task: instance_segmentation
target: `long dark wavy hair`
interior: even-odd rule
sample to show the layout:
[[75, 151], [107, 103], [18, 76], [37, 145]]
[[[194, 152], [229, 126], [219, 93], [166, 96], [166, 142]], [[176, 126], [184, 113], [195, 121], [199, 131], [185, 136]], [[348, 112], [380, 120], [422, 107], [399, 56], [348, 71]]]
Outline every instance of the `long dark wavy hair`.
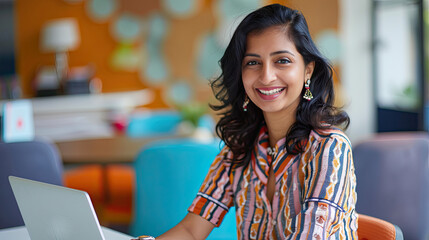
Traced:
[[[216, 98], [220, 101], [220, 105], [209, 105], [213, 110], [220, 111], [221, 118], [216, 126], [216, 132], [233, 153], [233, 159], [228, 159], [235, 166], [247, 165], [250, 160], [250, 156], [256, 142], [260, 128], [265, 123], [262, 111], [250, 101], [247, 112], [243, 111], [242, 105], [246, 96], [242, 80], [242, 62], [246, 49], [246, 40], [249, 33], [260, 32], [272, 26], [280, 26], [286, 29], [285, 33], [292, 39], [298, 51], [302, 55], [306, 65], [311, 62], [315, 62], [310, 89], [314, 98], [310, 101], [302, 98], [296, 111], [296, 121], [290, 128], [286, 136], [286, 148], [289, 154], [297, 154], [303, 151], [311, 130], [316, 129], [323, 129], [333, 126], [337, 126], [346, 129], [349, 124], [350, 120], [347, 114], [339, 108], [334, 107], [333, 71], [331, 66], [318, 50], [311, 38], [305, 18], [300, 12], [279, 4], [272, 4], [258, 9], [246, 16], [238, 26], [220, 61], [222, 73], [218, 78], [211, 82], [211, 86]], [[303, 87], [302, 96], [306, 88]]]

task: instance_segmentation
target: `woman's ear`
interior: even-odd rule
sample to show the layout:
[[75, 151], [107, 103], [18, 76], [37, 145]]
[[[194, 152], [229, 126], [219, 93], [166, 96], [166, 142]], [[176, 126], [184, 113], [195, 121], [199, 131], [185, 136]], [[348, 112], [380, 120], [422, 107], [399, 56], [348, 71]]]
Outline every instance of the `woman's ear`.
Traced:
[[313, 61], [309, 63], [305, 66], [305, 79], [311, 79], [315, 66], [315, 61]]

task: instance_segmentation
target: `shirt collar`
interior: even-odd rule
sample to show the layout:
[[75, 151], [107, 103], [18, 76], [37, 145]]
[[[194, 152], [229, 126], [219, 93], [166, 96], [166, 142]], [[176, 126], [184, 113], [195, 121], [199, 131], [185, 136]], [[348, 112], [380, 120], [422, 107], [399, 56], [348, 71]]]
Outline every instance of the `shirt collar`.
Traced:
[[[266, 125], [263, 125], [259, 132], [257, 143], [252, 154], [251, 158], [251, 162], [254, 169], [258, 177], [262, 182], [266, 183], [268, 179], [269, 169], [270, 166], [276, 158], [280, 150], [282, 152], [285, 147], [285, 138], [280, 139], [276, 144], [274, 148], [275, 153], [273, 159], [267, 152], [268, 147], [270, 147], [269, 142], [268, 129]], [[278, 164], [275, 160], [274, 165]]]

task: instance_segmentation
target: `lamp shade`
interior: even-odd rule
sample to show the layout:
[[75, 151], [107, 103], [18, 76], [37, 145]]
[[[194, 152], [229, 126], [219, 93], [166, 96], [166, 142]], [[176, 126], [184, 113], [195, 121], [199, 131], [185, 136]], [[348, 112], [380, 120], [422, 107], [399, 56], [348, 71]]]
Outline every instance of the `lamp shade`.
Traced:
[[58, 19], [52, 20], [46, 23], [42, 30], [41, 39], [41, 50], [45, 52], [64, 52], [69, 50], [73, 50], [77, 48], [80, 42], [80, 37], [79, 32], [78, 25], [77, 21], [73, 18], [66, 18], [62, 19]]

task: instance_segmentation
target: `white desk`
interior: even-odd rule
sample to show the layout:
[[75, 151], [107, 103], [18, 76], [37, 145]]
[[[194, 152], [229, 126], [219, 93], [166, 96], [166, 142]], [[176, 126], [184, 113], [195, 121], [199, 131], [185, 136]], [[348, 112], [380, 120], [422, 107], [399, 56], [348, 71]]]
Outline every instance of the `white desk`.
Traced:
[[[18, 227], [3, 229], [0, 230], [0, 240], [30, 240], [30, 239], [29, 235], [25, 226], [20, 226], [22, 227]], [[106, 240], [129, 240], [133, 237], [127, 235], [110, 229], [105, 227], [101, 227]]]

